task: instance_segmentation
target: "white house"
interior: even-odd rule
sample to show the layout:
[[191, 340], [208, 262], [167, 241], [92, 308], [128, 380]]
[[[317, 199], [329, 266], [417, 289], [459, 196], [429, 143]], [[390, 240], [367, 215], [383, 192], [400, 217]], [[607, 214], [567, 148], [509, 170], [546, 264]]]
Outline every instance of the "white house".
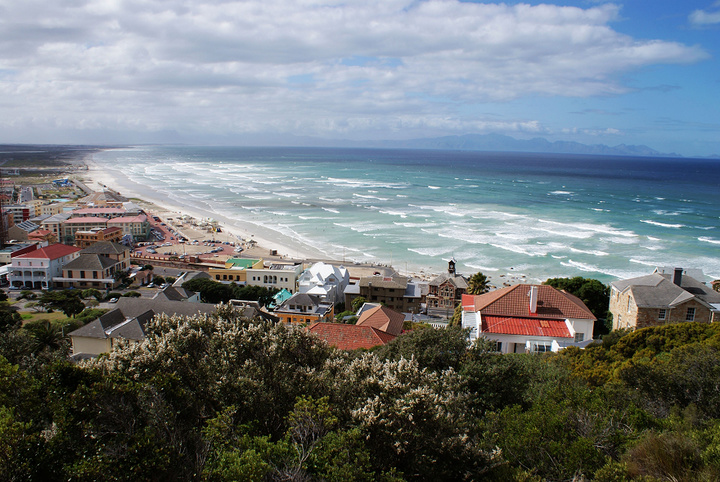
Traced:
[[19, 288], [34, 289], [47, 289], [52, 287], [53, 277], [61, 277], [63, 266], [78, 257], [81, 250], [77, 247], [56, 243], [12, 258], [10, 272], [8, 279], [11, 286]]
[[298, 279], [298, 292], [318, 296], [321, 300], [330, 302], [335, 304], [344, 302], [344, 292], [349, 283], [349, 272], [345, 267], [341, 266], [337, 267], [332, 265], [319, 262], [314, 264], [303, 272]]
[[302, 263], [281, 263], [273, 262], [261, 268], [253, 268], [251, 267], [246, 269], [246, 284], [249, 285], [265, 287], [269, 289], [276, 288], [280, 290], [284, 289], [291, 293], [296, 293], [298, 279], [303, 269]]
[[462, 327], [472, 329], [470, 336], [472, 340], [482, 336], [498, 343], [498, 351], [505, 353], [533, 353], [551, 351], [555, 352], [567, 346], [584, 346], [592, 341], [595, 317], [580, 299], [568, 293], [546, 285], [531, 285], [519, 284], [480, 295], [462, 295]]

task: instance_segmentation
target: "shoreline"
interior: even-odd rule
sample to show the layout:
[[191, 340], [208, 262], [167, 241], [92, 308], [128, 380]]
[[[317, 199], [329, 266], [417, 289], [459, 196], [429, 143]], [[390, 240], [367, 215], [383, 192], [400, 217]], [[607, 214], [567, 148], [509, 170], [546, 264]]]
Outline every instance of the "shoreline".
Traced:
[[[213, 211], [174, 200], [169, 195], [133, 181], [118, 168], [102, 167], [94, 161], [91, 153], [80, 161], [88, 167], [86, 171], [74, 174], [88, 184], [91, 189], [100, 191], [107, 189], [114, 191], [127, 198], [137, 200], [138, 204], [147, 205], [149, 210], [155, 209], [160, 213], [173, 217], [184, 214], [200, 220], [215, 219], [223, 231], [234, 237], [234, 241], [253, 240], [257, 244], [254, 248], [243, 252], [243, 256], [260, 257], [267, 260], [271, 259], [309, 263], [320, 261], [344, 266], [352, 271], [367, 270], [370, 266], [382, 270], [390, 269], [399, 275], [426, 282], [445, 272], [445, 270], [432, 271], [427, 267], [401, 270], [392, 265], [376, 262], [363, 262], [334, 259], [318, 250], [314, 250], [298, 242], [294, 243], [279, 242], [277, 238], [286, 236], [264, 227], [235, 218], [230, 219]], [[491, 288], [496, 289], [517, 284], [540, 283], [539, 279], [534, 279], [522, 273], [496, 273], [479, 270], [488, 278]], [[468, 279], [477, 272], [460, 273]], [[277, 251], [277, 257], [270, 254], [271, 250]]]

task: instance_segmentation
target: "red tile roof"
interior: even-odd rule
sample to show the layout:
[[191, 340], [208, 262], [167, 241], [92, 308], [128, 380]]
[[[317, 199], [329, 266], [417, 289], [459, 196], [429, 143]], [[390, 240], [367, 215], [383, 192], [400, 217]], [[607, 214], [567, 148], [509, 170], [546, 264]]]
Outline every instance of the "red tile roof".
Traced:
[[97, 208], [87, 208], [77, 209], [72, 212], [72, 214], [84, 215], [89, 214], [122, 214], [126, 213], [126, 210], [122, 208], [102, 207]]
[[395, 338], [395, 336], [373, 327], [369, 326], [361, 326], [336, 323], [317, 322], [310, 325], [307, 329], [308, 332], [315, 334], [337, 348], [345, 350], [353, 350], [363, 348], [368, 349], [375, 346], [387, 344]]
[[404, 315], [384, 306], [378, 306], [362, 313], [356, 324], [358, 326], [368, 326], [373, 327], [395, 336], [401, 334], [405, 317]]
[[481, 327], [482, 332], [499, 334], [532, 336], [555, 337], [571, 338], [572, 336], [564, 320], [539, 318], [529, 318], [509, 317], [490, 315], [481, 315], [482, 326]]
[[[464, 311], [479, 311], [482, 315], [491, 314], [509, 317], [537, 316], [544, 318], [566, 319], [566, 318], [595, 320], [595, 317], [580, 299], [563, 291], [558, 290], [548, 285], [533, 285], [519, 284], [513, 286], [500, 289], [481, 295], [463, 295], [462, 304]], [[538, 289], [537, 313], [531, 315], [529, 304], [529, 293], [532, 285]]]
[[80, 248], [57, 243], [43, 248], [40, 248], [29, 253], [17, 256], [16, 258], [31, 259], [48, 259], [52, 260], [60, 258], [76, 252], [80, 251]]
[[112, 224], [138, 222], [143, 222], [147, 221], [147, 216], [143, 214], [133, 216], [123, 216], [108, 220], [108, 224]]

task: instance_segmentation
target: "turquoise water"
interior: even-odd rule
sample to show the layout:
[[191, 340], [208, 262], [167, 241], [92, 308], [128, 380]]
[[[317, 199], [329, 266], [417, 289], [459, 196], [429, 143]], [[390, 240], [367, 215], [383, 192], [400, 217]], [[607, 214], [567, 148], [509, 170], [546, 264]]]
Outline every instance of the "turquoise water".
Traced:
[[551, 277], [581, 275], [607, 281], [650, 273], [655, 266], [678, 266], [701, 269], [711, 278], [720, 278], [720, 161], [483, 152], [362, 149], [175, 147], [140, 147], [131, 149], [110, 150], [95, 154], [94, 161], [110, 170], [120, 168], [133, 181], [164, 194], [179, 206], [187, 205], [227, 219], [238, 219], [271, 231], [280, 244], [312, 248], [332, 259], [378, 262], [395, 266], [399, 271], [443, 272], [450, 257], [457, 259], [459, 272], [470, 274], [480, 271], [494, 277], [507, 273], [537, 281]]

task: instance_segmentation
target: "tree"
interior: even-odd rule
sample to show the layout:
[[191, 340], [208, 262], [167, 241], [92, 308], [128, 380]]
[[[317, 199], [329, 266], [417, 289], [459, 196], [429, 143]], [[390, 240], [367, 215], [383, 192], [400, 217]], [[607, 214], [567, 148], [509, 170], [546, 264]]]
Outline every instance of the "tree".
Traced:
[[354, 313], [357, 313], [362, 306], [366, 301], [365, 297], [359, 296], [352, 300], [351, 308]]
[[489, 291], [489, 280], [485, 275], [479, 272], [472, 276], [469, 280], [468, 285], [468, 294], [477, 295], [485, 293]]
[[610, 297], [610, 287], [595, 279], [579, 277], [571, 278], [553, 278], [546, 280], [543, 284], [551, 286], [559, 290], [564, 290], [582, 300], [598, 321], [595, 323], [593, 337], [596, 338], [610, 331], [604, 323], [608, 316], [608, 312]]
[[63, 312], [68, 317], [73, 317], [82, 312], [85, 308], [85, 304], [80, 300], [81, 293], [75, 290], [65, 290], [61, 291], [52, 291], [44, 292], [40, 298], [39, 303], [48, 309], [57, 309]]

